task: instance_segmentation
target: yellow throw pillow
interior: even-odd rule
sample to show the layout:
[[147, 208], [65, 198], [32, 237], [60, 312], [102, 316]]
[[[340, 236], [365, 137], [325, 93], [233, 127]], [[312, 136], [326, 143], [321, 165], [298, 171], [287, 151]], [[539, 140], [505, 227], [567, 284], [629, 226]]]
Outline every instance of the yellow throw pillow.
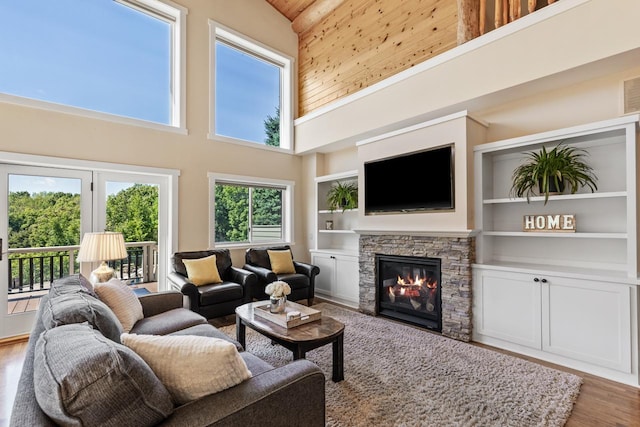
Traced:
[[217, 267], [215, 254], [207, 257], [196, 259], [183, 259], [183, 262], [186, 268], [188, 277], [193, 284], [197, 286], [220, 283], [222, 282]]
[[215, 393], [231, 387], [249, 379], [252, 375], [234, 344], [222, 339], [203, 336], [170, 336], [140, 335], [123, 333], [120, 338], [123, 344], [138, 354], [149, 366], [167, 389], [177, 404], [183, 404], [209, 394]]
[[292, 274], [296, 272], [293, 262], [292, 255], [290, 250], [280, 250], [282, 251], [267, 250], [271, 265], [271, 269], [277, 274]]

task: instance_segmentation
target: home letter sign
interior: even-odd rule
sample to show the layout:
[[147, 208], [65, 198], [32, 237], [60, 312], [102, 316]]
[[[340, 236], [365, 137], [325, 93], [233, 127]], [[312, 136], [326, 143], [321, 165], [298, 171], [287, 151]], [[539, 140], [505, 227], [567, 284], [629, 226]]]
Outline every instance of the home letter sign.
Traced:
[[545, 215], [525, 215], [523, 219], [523, 227], [524, 231], [539, 232], [576, 232], [576, 225], [575, 214], [547, 214]]

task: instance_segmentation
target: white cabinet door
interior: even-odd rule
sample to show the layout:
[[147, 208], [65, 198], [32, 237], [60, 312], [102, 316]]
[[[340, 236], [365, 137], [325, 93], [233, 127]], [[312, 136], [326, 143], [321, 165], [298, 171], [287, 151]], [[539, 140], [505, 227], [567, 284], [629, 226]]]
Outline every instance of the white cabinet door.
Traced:
[[312, 256], [312, 264], [318, 266], [321, 272], [315, 277], [315, 291], [322, 294], [328, 295], [332, 295], [333, 286], [335, 274], [335, 264], [334, 259], [332, 259], [330, 255], [321, 253], [314, 253]]
[[357, 257], [338, 255], [334, 258], [336, 267], [335, 296], [338, 298], [355, 303], [359, 303], [359, 263]]
[[477, 333], [483, 335], [534, 348], [541, 349], [541, 292], [539, 282], [534, 281], [535, 275], [510, 272], [487, 270], [474, 270], [474, 325]]
[[631, 373], [631, 326], [629, 320], [631, 316], [631, 296], [632, 290], [629, 285], [566, 278], [546, 277], [548, 283], [542, 284], [543, 296], [543, 350], [560, 355], [628, 373]]

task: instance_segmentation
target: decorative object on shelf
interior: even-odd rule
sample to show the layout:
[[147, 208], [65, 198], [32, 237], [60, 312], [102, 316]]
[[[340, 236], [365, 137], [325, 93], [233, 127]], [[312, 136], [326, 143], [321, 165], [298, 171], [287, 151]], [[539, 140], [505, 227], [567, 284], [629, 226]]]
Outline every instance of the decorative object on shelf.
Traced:
[[290, 294], [291, 290], [290, 285], [283, 281], [276, 281], [269, 284], [265, 287], [265, 293], [270, 295], [270, 313], [281, 313], [285, 311], [286, 304], [287, 300], [286, 296]]
[[550, 214], [546, 215], [524, 215], [523, 220], [523, 230], [529, 232], [576, 232], [576, 223], [575, 214]]
[[333, 230], [333, 221], [331, 220], [327, 220], [325, 223], [325, 229], [328, 230]]
[[356, 183], [347, 181], [344, 182], [338, 181], [332, 185], [327, 194], [327, 204], [330, 211], [341, 209], [343, 212], [348, 209], [354, 209], [358, 207], [358, 188]]
[[540, 151], [527, 153], [527, 161], [515, 169], [513, 173], [511, 193], [517, 197], [526, 197], [527, 203], [535, 193], [534, 189], [538, 187], [538, 195], [544, 195], [544, 204], [546, 205], [550, 194], [558, 194], [564, 192], [565, 182], [569, 187], [572, 194], [576, 193], [579, 188], [587, 186], [593, 192], [598, 189], [596, 183], [597, 179], [591, 166], [584, 162], [583, 158], [589, 154], [585, 150], [572, 146], [564, 145], [560, 142], [557, 146], [548, 151], [544, 145]]
[[92, 232], [84, 234], [77, 256], [77, 262], [101, 262], [101, 265], [91, 273], [90, 280], [94, 284], [108, 281], [115, 276], [115, 270], [107, 265], [107, 261], [111, 261], [123, 259], [128, 256], [125, 245], [123, 234], [118, 232]]

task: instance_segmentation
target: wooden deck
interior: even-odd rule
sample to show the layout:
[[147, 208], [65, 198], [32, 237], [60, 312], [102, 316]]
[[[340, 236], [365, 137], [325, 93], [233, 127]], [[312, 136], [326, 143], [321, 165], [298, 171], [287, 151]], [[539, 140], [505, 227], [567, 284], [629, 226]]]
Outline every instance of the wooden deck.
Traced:
[[[42, 295], [47, 294], [49, 290], [40, 290], [42, 291], [37, 291], [12, 295], [9, 295], [8, 302], [8, 314], [17, 314], [26, 312], [35, 311], [38, 309]], [[150, 282], [148, 283], [132, 285], [131, 288], [145, 288], [151, 292], [157, 292], [157, 282]]]

